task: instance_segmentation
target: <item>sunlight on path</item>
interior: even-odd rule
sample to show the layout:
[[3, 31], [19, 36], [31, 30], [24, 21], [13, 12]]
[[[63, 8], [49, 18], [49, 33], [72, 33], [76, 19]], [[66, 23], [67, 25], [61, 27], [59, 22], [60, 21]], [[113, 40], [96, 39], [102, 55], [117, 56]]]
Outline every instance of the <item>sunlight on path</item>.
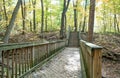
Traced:
[[34, 72], [30, 74], [31, 75], [24, 77], [27, 78], [81, 78], [80, 72], [81, 72], [80, 62], [79, 49], [77, 48], [67, 48], [64, 50], [56, 56], [49, 61], [49, 62], [45, 64], [40, 68], [39, 68]]

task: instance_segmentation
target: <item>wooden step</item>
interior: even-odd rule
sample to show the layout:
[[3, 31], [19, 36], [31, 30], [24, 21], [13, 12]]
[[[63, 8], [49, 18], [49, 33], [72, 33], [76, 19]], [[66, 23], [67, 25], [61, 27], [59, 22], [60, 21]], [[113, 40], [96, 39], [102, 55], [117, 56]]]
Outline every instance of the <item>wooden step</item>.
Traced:
[[67, 46], [72, 47], [78, 47], [79, 45], [78, 36], [78, 32], [71, 32], [70, 35], [69, 41], [69, 45]]

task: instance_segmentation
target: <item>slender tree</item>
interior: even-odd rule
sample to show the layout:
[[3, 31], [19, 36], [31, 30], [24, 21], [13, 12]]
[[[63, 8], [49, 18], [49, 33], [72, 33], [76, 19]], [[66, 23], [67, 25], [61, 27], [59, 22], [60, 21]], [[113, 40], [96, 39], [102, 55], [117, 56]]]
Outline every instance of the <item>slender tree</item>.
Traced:
[[32, 32], [33, 31], [32, 24], [31, 20], [29, 21], [30, 25], [30, 31]]
[[48, 26], [47, 22], [48, 24], [47, 20], [48, 22], [48, 14], [47, 16], [48, 12], [48, 6], [46, 4], [46, 11], [45, 22], [45, 31], [47, 31]]
[[[30, 25], [29, 29], [32, 33], [33, 29], [33, 23], [31, 19], [29, 21], [29, 27]], [[32, 4], [32, 8], [33, 6], [33, 1], [31, 0], [29, 0], [29, 9], [31, 9], [31, 2]]]
[[51, 26], [51, 30], [52, 30], [53, 24], [52, 15], [52, 11], [50, 9], [50, 18], [51, 18], [50, 22]]
[[[63, 11], [62, 12], [61, 19], [61, 23], [60, 36], [61, 39], [65, 38], [65, 16], [70, 2], [70, 0], [66, 1], [67, 0], [64, 0]], [[66, 6], [66, 4], [67, 4], [67, 5]]]
[[105, 3], [103, 3], [103, 28], [104, 26], [103, 30], [104, 34], [106, 31], [106, 25], [107, 27], [106, 22], [106, 12]]
[[43, 33], [44, 25], [44, 7], [43, 0], [41, 0], [41, 9], [42, 7], [41, 15], [42, 13], [41, 18], [41, 33]]
[[35, 7], [36, 9], [35, 4], [36, 6], [36, 0], [32, 0], [33, 10], [33, 28], [35, 33], [36, 31], [36, 12]]
[[87, 0], [85, 0], [85, 7], [84, 5], [85, 9], [84, 7], [85, 12], [84, 16], [82, 29], [81, 32], [84, 32], [85, 30], [86, 23], [86, 19], [87, 15], [86, 17], [87, 7]]
[[22, 19], [23, 31], [22, 33], [24, 34], [25, 32], [25, 28], [26, 30], [25, 25], [26, 13], [26, 9], [25, 0], [23, 1], [25, 2], [21, 1], [21, 7]]
[[75, 27], [74, 31], [77, 31], [77, 0], [75, 4], [73, 1], [74, 13], [74, 27]]
[[6, 31], [5, 34], [4, 39], [3, 37], [3, 42], [6, 43], [8, 43], [9, 37], [11, 32], [14, 25], [15, 19], [17, 15], [20, 5], [22, 0], [18, 0], [16, 5], [12, 14], [12, 16]]
[[3, 4], [4, 12], [6, 23], [6, 28], [7, 26], [8, 18], [6, 10], [5, 1], [6, 0], [3, 0]]

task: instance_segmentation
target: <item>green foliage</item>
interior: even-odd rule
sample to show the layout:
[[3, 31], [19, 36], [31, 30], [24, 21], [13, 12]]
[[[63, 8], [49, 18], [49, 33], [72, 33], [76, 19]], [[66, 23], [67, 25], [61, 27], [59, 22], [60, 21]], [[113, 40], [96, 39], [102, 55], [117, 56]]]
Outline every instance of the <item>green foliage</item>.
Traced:
[[[96, 13], [95, 26], [99, 28], [95, 28], [96, 31], [103, 31], [105, 27], [104, 26], [105, 23], [106, 27], [106, 31], [113, 32], [114, 32], [114, 28], [113, 23], [114, 23], [114, 19], [113, 15], [115, 14], [117, 15], [117, 19], [120, 29], [120, 19], [119, 21], [120, 15], [120, 0], [97, 0], [96, 3]], [[43, 0], [44, 2], [44, 9], [45, 17], [47, 16], [47, 19], [48, 31], [55, 30], [56, 30], [60, 29], [61, 19], [61, 15], [63, 8], [63, 4], [64, 0]], [[26, 19], [24, 19], [25, 21], [26, 26], [26, 30], [24, 31], [30, 31], [30, 21], [32, 22], [31, 24], [33, 27], [33, 11], [35, 8], [36, 12], [36, 24], [37, 32], [40, 32], [41, 20], [41, 9], [40, 0], [36, 0], [36, 4], [34, 9], [31, 1], [33, 0], [27, 0], [26, 3]], [[5, 15], [3, 7], [3, 0], [0, 0], [0, 30], [1, 32], [5, 32], [6, 28], [6, 24], [8, 24], [11, 18], [11, 16], [13, 12], [13, 10], [16, 4], [16, 0], [5, 0], [6, 11], [7, 13], [8, 20], [6, 23], [5, 19]], [[85, 0], [77, 0], [77, 4], [78, 6], [76, 7], [77, 11], [78, 22], [78, 26], [83, 24], [83, 16], [86, 15], [87, 19], [85, 20], [88, 20], [89, 13], [88, 8], [89, 10], [89, 4], [90, 0], [88, 0], [87, 9], [86, 13], [84, 10], [84, 4]], [[67, 18], [67, 26], [75, 27], [73, 26], [74, 24], [73, 5], [72, 1], [71, 0], [70, 5], [66, 14]], [[21, 9], [20, 9], [16, 19], [15, 24], [16, 24], [13, 31], [12, 31], [13, 33], [18, 31], [18, 30], [22, 31], [22, 20]], [[88, 21], [86, 21], [86, 26], [88, 23]], [[45, 21], [46, 18], [44, 18]], [[46, 9], [47, 7], [47, 11]]]
[[[103, 0], [99, 1], [99, 0], [97, 2], [98, 5], [96, 9], [96, 23], [97, 21], [96, 25], [100, 27], [98, 28], [102, 28], [97, 30], [98, 32], [99, 30], [103, 32], [116, 32], [117, 29], [120, 29], [120, 25], [119, 24], [120, 24], [119, 20], [120, 12], [120, 0]], [[117, 24], [118, 22], [119, 28], [117, 28]], [[114, 15], [116, 15], [116, 17], [115, 19]], [[116, 21], [115, 20], [116, 18]]]

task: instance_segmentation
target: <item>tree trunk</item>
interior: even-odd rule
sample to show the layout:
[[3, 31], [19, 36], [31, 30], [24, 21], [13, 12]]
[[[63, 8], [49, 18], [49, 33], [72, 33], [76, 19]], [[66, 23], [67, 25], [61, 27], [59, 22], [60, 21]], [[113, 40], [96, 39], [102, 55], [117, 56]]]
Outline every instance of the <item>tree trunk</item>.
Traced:
[[74, 29], [75, 27], [74, 31], [77, 31], [77, 9], [76, 11], [77, 5], [73, 3], [74, 11]]
[[64, 30], [65, 36], [66, 38], [66, 34], [67, 22], [67, 17], [66, 14], [64, 19], [66, 20], [64, 20], [65, 24], [64, 23], [65, 27], [64, 29], [66, 30]]
[[[25, 16], [26, 16], [25, 0], [24, 0], [24, 2], [21, 1], [21, 12], [22, 12], [22, 25], [23, 25], [23, 31], [22, 32], [23, 34], [25, 34], [25, 29], [27, 29], [25, 28], [25, 19], [26, 19]], [[23, 3], [24, 3], [24, 4]]]
[[107, 27], [106, 22], [106, 17], [105, 6], [105, 2], [104, 5], [103, 12], [104, 10], [103, 15], [103, 27], [104, 27], [103, 31], [105, 34], [106, 30], [106, 25]]
[[32, 33], [33, 29], [32, 31], [33, 27], [32, 29], [32, 23], [30, 19], [30, 30]]
[[3, 42], [6, 43], [8, 43], [9, 37], [11, 32], [14, 25], [15, 19], [17, 15], [21, 2], [21, 0], [18, 0], [17, 4], [16, 5], [12, 14], [12, 16], [6, 31], [5, 34], [4, 39], [3, 37]]
[[3, 4], [4, 12], [6, 23], [6, 28], [7, 26], [8, 19], [7, 15], [5, 3], [5, 0], [3, 0]]
[[47, 21], [48, 17], [47, 15], [48, 11], [48, 6], [46, 6], [46, 12], [45, 23], [45, 30], [47, 33], [47, 23], [48, 19]]
[[63, 39], [64, 37], [64, 29], [65, 25], [64, 27], [65, 17], [65, 12], [66, 4], [66, 0], [64, 0], [63, 10], [61, 18], [61, 27], [60, 34], [60, 38]]
[[64, 37], [64, 24], [65, 20], [64, 22], [65, 13], [62, 13], [61, 20], [61, 27], [60, 34], [60, 38], [63, 39]]
[[116, 27], [116, 22], [117, 24], [116, 19], [116, 14], [114, 14], [114, 31], [117, 32]]
[[34, 8], [33, 13], [33, 27], [35, 33], [36, 31], [36, 12]]
[[85, 0], [85, 11], [83, 23], [82, 30], [81, 32], [84, 32], [85, 30], [86, 22], [86, 18], [87, 6], [87, 0]]
[[66, 0], [64, 0], [63, 11], [61, 17], [61, 23], [60, 36], [61, 39], [65, 38], [65, 16], [70, 2], [70, 0], [67, 1], [67, 6], [66, 4]]
[[[109, 27], [110, 27], [109, 31], [111, 32], [112, 26], [112, 18], [110, 16], [109, 23]], [[108, 11], [111, 12], [111, 10]], [[111, 16], [111, 13], [110, 14]]]
[[89, 18], [88, 31], [88, 41], [91, 42], [93, 41], [93, 35], [94, 23], [95, 10], [95, 0], [90, 0], [90, 5]]
[[119, 23], [117, 19], [117, 15], [115, 13], [114, 15], [114, 26], [115, 32], [119, 32]]
[[33, 27], [35, 33], [36, 31], [36, 12], [35, 7], [36, 9], [35, 4], [36, 6], [36, 0], [34, 1], [32, 1], [33, 9]]
[[117, 20], [117, 28], [118, 34], [120, 31], [119, 26], [119, 22]]
[[41, 17], [42, 15], [41, 20], [41, 33], [43, 33], [44, 27], [44, 7], [43, 0], [41, 0], [41, 6], [42, 8], [41, 15], [42, 13]]
[[[50, 23], [51, 21], [51, 30], [52, 32], [53, 23], [52, 19], [51, 19]], [[51, 10], [50, 13], [50, 18], [52, 18], [52, 14]]]

